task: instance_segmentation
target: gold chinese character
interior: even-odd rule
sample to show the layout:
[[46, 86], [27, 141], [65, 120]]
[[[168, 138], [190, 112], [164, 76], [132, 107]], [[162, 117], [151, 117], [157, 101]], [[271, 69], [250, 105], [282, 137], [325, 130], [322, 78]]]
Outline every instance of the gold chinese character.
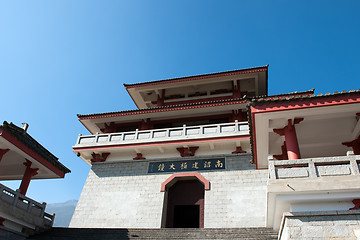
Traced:
[[219, 160], [218, 159], [216, 166], [215, 164], [215, 168], [222, 168], [223, 167], [223, 163]]
[[158, 171], [164, 171], [165, 164], [164, 166], [163, 162], [162, 164], [159, 164], [158, 169]]
[[171, 164], [169, 168], [170, 169], [171, 169], [175, 170], [175, 165], [173, 164]]
[[195, 162], [192, 166], [192, 168], [198, 169], [198, 162]]
[[183, 162], [185, 163], [181, 163], [181, 169], [187, 169], [187, 162]]
[[204, 168], [210, 168], [211, 166], [211, 162], [209, 161], [205, 161], [204, 164]]

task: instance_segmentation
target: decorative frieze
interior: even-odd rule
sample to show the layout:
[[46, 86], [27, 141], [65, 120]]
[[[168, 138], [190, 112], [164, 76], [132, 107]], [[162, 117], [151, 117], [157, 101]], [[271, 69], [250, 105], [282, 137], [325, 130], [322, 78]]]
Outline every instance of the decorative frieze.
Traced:
[[225, 158], [218, 158], [214, 159], [210, 159], [194, 160], [174, 161], [158, 162], [153, 162], [149, 163], [148, 172], [149, 173], [176, 172], [199, 171], [220, 170], [225, 169]]

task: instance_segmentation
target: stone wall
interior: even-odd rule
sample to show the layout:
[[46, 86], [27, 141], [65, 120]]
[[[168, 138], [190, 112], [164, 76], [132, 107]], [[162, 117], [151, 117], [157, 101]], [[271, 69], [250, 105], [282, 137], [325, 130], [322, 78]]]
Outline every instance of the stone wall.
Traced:
[[[107, 228], [161, 228], [165, 192], [160, 192], [161, 185], [172, 173], [160, 174], [147, 174], [148, 162], [144, 161], [130, 162], [106, 163], [94, 164], [91, 169], [69, 227]], [[248, 227], [265, 226], [267, 170], [255, 170], [254, 165], [250, 164], [250, 157], [247, 153], [238, 155], [226, 157], [226, 169], [219, 171], [203, 171], [199, 173], [210, 181], [210, 190], [205, 192], [205, 214], [204, 218], [205, 228], [224, 227]]]
[[0, 228], [0, 239], [5, 240], [26, 240], [26, 237], [19, 234], [14, 233], [4, 229], [3, 230], [1, 226]]
[[306, 239], [311, 240], [334, 239], [360, 239], [360, 210], [342, 210], [340, 211], [305, 212], [291, 213], [284, 213], [283, 222], [280, 232], [281, 235], [280, 240]]

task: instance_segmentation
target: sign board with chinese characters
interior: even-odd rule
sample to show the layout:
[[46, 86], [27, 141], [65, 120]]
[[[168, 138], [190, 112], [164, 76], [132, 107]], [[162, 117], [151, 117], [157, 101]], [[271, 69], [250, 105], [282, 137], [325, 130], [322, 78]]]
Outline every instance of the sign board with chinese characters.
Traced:
[[153, 162], [149, 163], [148, 173], [174, 172], [194, 171], [198, 171], [217, 170], [225, 169], [225, 158], [219, 158], [215, 159], [191, 160], [175, 161], [157, 162]]

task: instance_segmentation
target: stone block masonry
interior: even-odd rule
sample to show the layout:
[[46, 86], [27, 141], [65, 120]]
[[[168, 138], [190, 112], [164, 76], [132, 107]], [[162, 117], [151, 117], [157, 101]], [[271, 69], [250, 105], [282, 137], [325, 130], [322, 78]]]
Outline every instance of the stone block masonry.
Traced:
[[355, 240], [360, 238], [360, 210], [342, 210], [340, 211], [328, 211], [288, 213], [284, 213], [282, 227], [280, 231], [280, 240], [293, 240], [297, 239], [322, 240], [328, 239], [339, 240], [347, 239], [348, 240]]
[[[104, 228], [161, 228], [165, 193], [160, 191], [161, 184], [173, 174], [165, 173], [148, 174], [148, 161], [130, 161], [128, 162], [106, 163], [94, 164], [90, 171], [69, 227]], [[210, 181], [210, 190], [205, 192], [205, 204], [204, 228], [243, 227], [264, 227], [266, 210], [266, 183], [268, 174], [268, 170], [255, 170], [255, 166], [249, 163], [251, 158], [247, 153], [238, 155], [226, 156], [226, 169], [215, 171], [199, 171], [200, 174]], [[185, 160], [185, 158], [168, 160]]]

